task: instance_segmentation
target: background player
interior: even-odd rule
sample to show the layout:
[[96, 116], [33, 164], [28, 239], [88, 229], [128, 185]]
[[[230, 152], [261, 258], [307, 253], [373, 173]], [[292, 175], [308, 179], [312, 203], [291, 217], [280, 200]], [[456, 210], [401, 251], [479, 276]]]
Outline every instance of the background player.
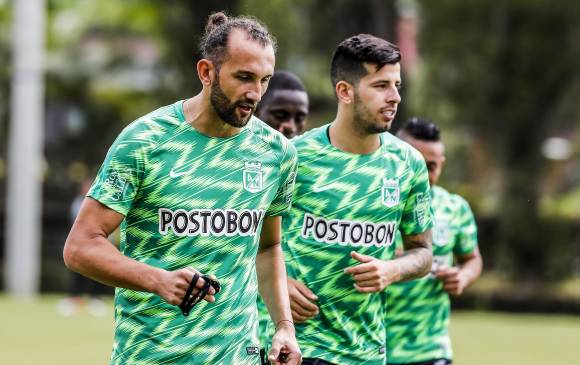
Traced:
[[[450, 306], [448, 294], [459, 295], [480, 276], [482, 268], [482, 261], [477, 245], [477, 230], [474, 218], [468, 203], [458, 195], [450, 193], [437, 185], [445, 160], [444, 145], [440, 138], [440, 131], [437, 125], [430, 121], [419, 118], [411, 118], [400, 130], [397, 135], [421, 152], [427, 164], [432, 192], [432, 205], [434, 213], [433, 246], [433, 265], [431, 274], [425, 278], [393, 285], [387, 289], [387, 356], [389, 364], [402, 364], [443, 365], [451, 363], [452, 353], [448, 329]], [[453, 266], [454, 256], [457, 261], [457, 266]]]
[[256, 116], [269, 125], [283, 134], [289, 139], [294, 137], [303, 133], [309, 111], [309, 99], [305, 88], [301, 80], [291, 72], [282, 70], [276, 71], [270, 81], [267, 92], [265, 93], [256, 110]]
[[[387, 133], [401, 100], [398, 90], [401, 83], [399, 49], [391, 43], [371, 35], [362, 34], [348, 38], [339, 44], [332, 58], [331, 76], [338, 102], [338, 112], [333, 122], [292, 139], [298, 151], [298, 170], [292, 210], [283, 219], [284, 249], [289, 275], [289, 290], [293, 317], [297, 321], [296, 332], [304, 357], [304, 364], [370, 364], [383, 365], [385, 361], [384, 307], [381, 291], [393, 282], [425, 275], [431, 266], [431, 232], [430, 191], [425, 163], [420, 154], [398, 139]], [[394, 260], [395, 234], [398, 229], [404, 231], [406, 254]]]
[[[72, 269], [116, 288], [115, 307], [116, 322], [112, 364], [259, 364], [256, 309], [257, 279], [276, 328], [269, 358], [277, 364], [282, 363], [280, 353], [284, 354], [290, 364], [300, 364], [300, 352], [296, 344], [288, 300], [284, 263], [280, 245], [280, 215], [286, 211], [291, 200], [297, 153], [288, 141], [252, 115], [273, 74], [275, 58], [275, 42], [263, 25], [250, 18], [228, 18], [221, 12], [210, 17], [201, 45], [203, 57], [196, 66], [203, 89], [196, 96], [159, 109], [138, 119], [123, 131], [110, 149], [66, 242], [64, 254], [66, 264]], [[177, 308], [196, 273], [215, 275], [223, 288], [217, 297], [213, 287], [203, 301], [195, 306], [187, 318]], [[105, 239], [123, 221], [120, 251]], [[199, 279], [195, 295], [206, 281]]]

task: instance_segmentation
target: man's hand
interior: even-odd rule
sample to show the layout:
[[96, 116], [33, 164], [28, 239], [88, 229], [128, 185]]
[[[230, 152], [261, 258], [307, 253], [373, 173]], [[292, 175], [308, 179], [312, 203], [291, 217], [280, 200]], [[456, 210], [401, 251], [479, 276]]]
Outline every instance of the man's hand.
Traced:
[[[200, 276], [197, 281], [196, 285], [191, 294], [193, 296], [197, 294], [204, 285], [204, 280], [201, 276], [201, 274], [194, 269], [189, 267], [173, 271], [160, 270], [159, 280], [155, 293], [164, 299], [168, 303], [174, 305], [179, 306], [183, 300], [195, 273], [198, 273]], [[215, 292], [214, 288], [210, 286], [209, 293], [203, 298], [208, 302], [215, 302]]]
[[382, 291], [384, 289], [390, 284], [399, 280], [400, 276], [400, 270], [397, 264], [392, 261], [386, 261], [374, 258], [374, 257], [360, 254], [354, 251], [351, 251], [351, 257], [362, 263], [348, 268], [344, 272], [350, 274], [353, 278], [355, 282], [354, 286], [356, 290], [362, 293], [369, 293]]
[[461, 295], [463, 291], [468, 285], [468, 280], [458, 267], [443, 266], [438, 269], [435, 274], [436, 277], [443, 282], [445, 292], [446, 291], [452, 295], [457, 296]]
[[277, 326], [272, 341], [272, 345], [268, 355], [268, 361], [275, 365], [287, 364], [290, 365], [300, 365], [302, 362], [302, 355], [296, 340], [294, 326], [288, 321], [281, 321]]
[[313, 317], [319, 313], [319, 308], [313, 302], [317, 300], [318, 298], [306, 285], [294, 279], [288, 278], [287, 282], [288, 284], [288, 290], [292, 315], [295, 322], [303, 322]]

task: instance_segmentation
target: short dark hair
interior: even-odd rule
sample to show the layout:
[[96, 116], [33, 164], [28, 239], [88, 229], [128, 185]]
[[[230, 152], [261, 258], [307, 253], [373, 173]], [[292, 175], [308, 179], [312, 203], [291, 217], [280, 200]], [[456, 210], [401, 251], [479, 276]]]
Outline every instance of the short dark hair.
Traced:
[[225, 60], [227, 56], [227, 47], [229, 35], [233, 29], [239, 29], [245, 31], [249, 39], [257, 42], [264, 47], [271, 45], [276, 52], [276, 40], [269, 32], [265, 25], [255, 18], [247, 16], [229, 17], [223, 12], [216, 12], [209, 16], [207, 24], [205, 28], [205, 32], [200, 42], [200, 49], [203, 57], [213, 62], [218, 68]]
[[267, 102], [272, 96], [276, 90], [293, 90], [306, 92], [305, 86], [298, 76], [289, 71], [281, 70], [275, 72], [269, 82], [267, 91], [262, 97], [261, 101], [258, 105], [258, 111], [260, 108], [260, 106], [266, 104]]
[[419, 117], [412, 117], [399, 129], [398, 135], [403, 137], [406, 135], [418, 140], [434, 142], [440, 141], [440, 129], [438, 125], [434, 122], [428, 119], [423, 118]]
[[341, 79], [354, 85], [359, 82], [367, 73], [363, 63], [375, 64], [377, 71], [387, 64], [394, 64], [400, 62], [401, 56], [399, 48], [395, 45], [381, 38], [368, 34], [358, 34], [343, 41], [338, 45], [333, 55], [331, 65], [331, 80], [334, 87]]

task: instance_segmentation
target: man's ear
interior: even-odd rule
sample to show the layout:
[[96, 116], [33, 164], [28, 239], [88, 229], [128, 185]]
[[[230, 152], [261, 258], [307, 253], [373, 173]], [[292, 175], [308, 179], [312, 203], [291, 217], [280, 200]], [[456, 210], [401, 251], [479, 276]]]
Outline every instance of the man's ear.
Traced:
[[198, 76], [203, 86], [207, 86], [211, 85], [211, 84], [215, 78], [216, 69], [212, 61], [205, 59], [200, 59], [197, 63], [197, 70]]
[[336, 94], [339, 100], [346, 104], [351, 104], [354, 100], [354, 89], [353, 85], [343, 80], [341, 80], [336, 84], [335, 89]]

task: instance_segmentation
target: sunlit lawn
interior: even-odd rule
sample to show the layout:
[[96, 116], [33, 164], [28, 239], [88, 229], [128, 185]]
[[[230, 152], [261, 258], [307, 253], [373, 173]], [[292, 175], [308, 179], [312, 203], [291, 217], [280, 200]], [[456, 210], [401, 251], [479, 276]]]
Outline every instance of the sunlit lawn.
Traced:
[[[111, 348], [113, 323], [112, 316], [112, 302], [108, 300], [106, 314], [101, 317], [94, 317], [85, 309], [72, 316], [67, 317], [57, 314], [56, 306], [60, 297], [44, 296], [35, 301], [21, 302], [0, 295], [0, 363], [14, 365], [29, 365], [34, 364], [53, 365], [88, 365], [107, 364]], [[471, 312], [456, 312], [452, 319], [452, 332], [456, 356], [455, 365], [571, 365], [580, 364], [580, 317], [567, 316], [523, 315]]]

